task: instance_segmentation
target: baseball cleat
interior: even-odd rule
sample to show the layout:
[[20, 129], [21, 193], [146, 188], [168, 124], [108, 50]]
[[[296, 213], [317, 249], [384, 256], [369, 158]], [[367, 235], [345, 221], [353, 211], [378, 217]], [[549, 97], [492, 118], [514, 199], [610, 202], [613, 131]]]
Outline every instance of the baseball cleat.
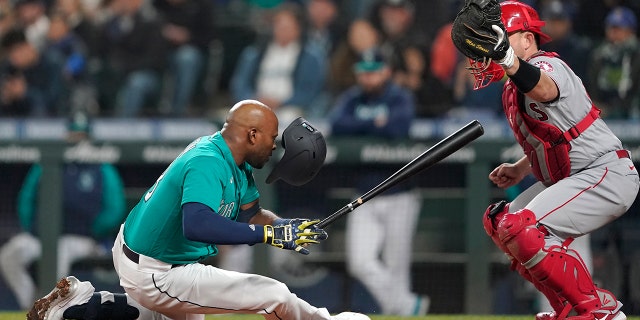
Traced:
[[619, 311], [614, 314], [610, 314], [592, 315], [594, 314], [584, 315], [572, 316], [561, 319], [558, 318], [556, 313], [552, 311], [553, 312], [541, 312], [536, 315], [536, 320], [596, 320], [627, 320], [626, 315], [621, 311]]
[[69, 276], [60, 280], [52, 291], [44, 297], [37, 300], [27, 314], [27, 320], [62, 320], [64, 311], [71, 306], [86, 303], [92, 296], [95, 290], [93, 286], [87, 281], [81, 282], [73, 276]]
[[343, 312], [341, 313], [336, 315], [332, 317], [332, 320], [371, 320], [369, 317], [363, 314], [352, 312]]

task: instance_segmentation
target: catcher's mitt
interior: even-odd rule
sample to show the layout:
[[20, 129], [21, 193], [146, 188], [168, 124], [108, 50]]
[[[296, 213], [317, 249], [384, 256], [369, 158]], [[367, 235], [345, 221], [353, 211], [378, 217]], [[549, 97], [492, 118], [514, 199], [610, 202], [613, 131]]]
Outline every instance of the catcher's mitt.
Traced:
[[482, 61], [490, 59], [496, 60], [500, 60], [504, 58], [510, 46], [506, 30], [501, 20], [501, 10], [497, 0], [465, 0], [465, 5], [457, 15], [453, 23], [451, 34], [453, 42], [459, 51], [467, 57], [478, 61]]

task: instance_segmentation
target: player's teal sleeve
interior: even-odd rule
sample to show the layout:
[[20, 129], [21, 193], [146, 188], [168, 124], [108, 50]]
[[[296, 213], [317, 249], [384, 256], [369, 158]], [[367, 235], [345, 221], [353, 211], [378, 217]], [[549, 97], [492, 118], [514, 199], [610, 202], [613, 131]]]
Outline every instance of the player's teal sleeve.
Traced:
[[38, 185], [42, 172], [42, 168], [39, 164], [35, 164], [29, 169], [18, 195], [17, 211], [20, 224], [23, 229], [30, 232], [32, 231], [32, 224], [37, 205]]
[[103, 184], [102, 205], [102, 209], [94, 221], [92, 227], [92, 232], [97, 239], [107, 237], [115, 233], [120, 225], [124, 220], [126, 216], [126, 203], [123, 183], [120, 176], [115, 167], [110, 164], [102, 164], [101, 171]]
[[185, 167], [186, 172], [184, 178], [181, 205], [191, 202], [196, 202], [204, 204], [213, 209], [217, 209], [223, 199], [223, 175], [219, 172], [224, 169], [224, 164], [216, 166], [216, 161], [211, 157], [200, 156], [189, 159]]

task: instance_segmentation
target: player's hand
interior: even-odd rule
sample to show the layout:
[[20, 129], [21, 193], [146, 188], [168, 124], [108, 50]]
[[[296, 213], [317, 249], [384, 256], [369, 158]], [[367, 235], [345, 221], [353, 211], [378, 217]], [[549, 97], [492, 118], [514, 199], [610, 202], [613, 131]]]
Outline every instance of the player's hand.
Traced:
[[306, 255], [310, 253], [306, 246], [310, 244], [317, 244], [319, 241], [327, 239], [328, 235], [324, 230], [315, 226], [320, 220], [298, 219], [276, 219], [273, 224], [264, 226], [264, 242], [268, 244], [282, 249], [293, 250]]
[[503, 163], [497, 167], [489, 174], [489, 178], [497, 187], [502, 188], [507, 188], [517, 184], [523, 179], [525, 175], [516, 164], [507, 163]]

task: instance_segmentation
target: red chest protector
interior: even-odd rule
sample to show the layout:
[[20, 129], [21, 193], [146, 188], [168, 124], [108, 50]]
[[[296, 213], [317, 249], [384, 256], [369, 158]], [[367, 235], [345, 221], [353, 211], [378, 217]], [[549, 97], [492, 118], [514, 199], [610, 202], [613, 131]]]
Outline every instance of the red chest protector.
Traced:
[[525, 113], [522, 104], [523, 96], [512, 83], [509, 79], [505, 84], [502, 98], [504, 111], [516, 139], [523, 149], [531, 164], [533, 173], [537, 179], [547, 185], [551, 185], [570, 175], [571, 167], [569, 152], [571, 148], [570, 141], [576, 138], [594, 122], [599, 116], [600, 110], [593, 106], [588, 114], [577, 124], [563, 133], [558, 127], [536, 119]]

